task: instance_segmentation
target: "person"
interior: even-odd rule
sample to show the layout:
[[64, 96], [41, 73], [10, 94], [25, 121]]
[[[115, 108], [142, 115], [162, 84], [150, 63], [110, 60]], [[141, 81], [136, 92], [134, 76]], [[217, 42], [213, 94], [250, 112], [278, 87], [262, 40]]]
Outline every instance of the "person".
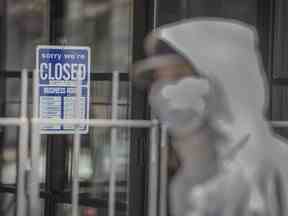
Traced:
[[172, 216], [282, 216], [288, 215], [288, 168], [285, 164], [288, 160], [288, 149], [285, 142], [273, 134], [269, 123], [264, 116], [267, 106], [268, 97], [266, 80], [259, 52], [259, 44], [256, 31], [253, 27], [239, 21], [219, 18], [196, 18], [168, 25], [159, 28], [148, 36], [145, 43], [145, 48], [148, 58], [136, 64], [132, 78], [140, 88], [145, 88], [149, 93], [149, 100], [152, 112], [162, 124], [166, 125], [181, 164], [170, 186], [170, 203]]

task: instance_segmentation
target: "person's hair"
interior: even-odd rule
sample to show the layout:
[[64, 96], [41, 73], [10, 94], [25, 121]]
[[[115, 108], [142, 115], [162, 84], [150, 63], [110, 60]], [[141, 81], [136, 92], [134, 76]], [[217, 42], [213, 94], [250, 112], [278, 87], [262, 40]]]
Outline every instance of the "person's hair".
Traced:
[[162, 40], [158, 40], [154, 52], [150, 57], [162, 55], [176, 55], [183, 60], [181, 64], [176, 64], [177, 66], [182, 67], [184, 68], [182, 69], [187, 69], [191, 71], [193, 75], [198, 76], [200, 76], [196, 68], [195, 67], [187, 58], [172, 47], [166, 42]]

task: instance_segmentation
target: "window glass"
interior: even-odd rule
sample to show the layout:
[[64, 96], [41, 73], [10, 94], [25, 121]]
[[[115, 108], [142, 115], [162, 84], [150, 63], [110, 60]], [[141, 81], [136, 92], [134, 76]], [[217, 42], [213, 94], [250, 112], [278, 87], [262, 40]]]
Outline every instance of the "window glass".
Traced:
[[34, 69], [35, 65], [35, 47], [39, 44], [47, 44], [48, 40], [48, 14], [47, 16], [48, 8], [48, 0], [10, 0], [6, 2], [6, 31], [5, 31], [7, 43], [6, 44], [6, 62], [5, 66], [6, 70], [20, 70], [24, 68]]
[[[0, 158], [0, 164], [1, 162], [0, 171], [2, 174], [0, 179], [0, 183], [8, 184], [8, 183], [12, 184], [16, 183], [16, 170], [17, 152], [17, 148], [19, 141], [19, 137], [18, 133], [19, 131], [17, 127], [1, 127], [0, 134], [1, 143], [0, 144], [0, 155], [2, 155]], [[16, 78], [12, 78], [8, 77], [10, 78], [5, 78], [5, 96], [4, 113], [1, 114], [5, 117], [17, 118], [20, 114], [20, 97], [21, 85], [20, 78], [14, 77]], [[28, 112], [28, 116], [32, 117], [32, 81], [33, 80], [29, 79], [29, 87], [27, 91], [29, 95]], [[45, 170], [43, 165], [41, 168], [41, 175], [44, 175]], [[44, 163], [44, 152], [42, 152], [41, 159]]]
[[131, 61], [131, 39], [132, 31], [131, 27], [132, 5], [132, 0], [113, 0], [109, 1], [105, 0], [69, 0], [66, 4], [63, 23], [64, 35], [61, 43], [73, 45], [85, 45], [91, 47], [92, 59], [92, 73], [110, 73], [114, 70], [117, 70], [121, 72], [127, 72], [127, 70]]
[[[111, 130], [108, 128], [96, 128], [90, 127], [88, 135], [82, 135], [80, 161], [80, 178], [82, 183], [81, 192], [88, 195], [92, 198], [95, 197], [104, 199], [108, 199], [108, 193], [110, 169], [111, 157], [110, 153], [111, 141], [111, 136], [110, 138]], [[117, 151], [115, 160], [116, 162], [116, 174], [117, 178], [116, 189], [117, 198], [126, 202], [128, 187], [129, 151], [130, 147], [130, 129], [124, 128], [119, 128], [117, 134]], [[95, 81], [91, 82], [97, 86], [96, 90], [91, 96], [91, 105], [90, 114], [91, 118], [100, 119], [111, 119], [111, 82], [107, 81]], [[128, 82], [120, 82], [119, 89], [120, 87], [118, 109], [119, 119], [127, 119], [129, 116], [129, 93]], [[69, 169], [70, 181], [71, 186], [71, 167], [72, 162], [70, 157], [70, 167]], [[69, 152], [73, 152], [71, 148]]]
[[[48, 45], [55, 38], [51, 38], [51, 21], [62, 30], [62, 35], [55, 43], [63, 45], [86, 46], [91, 47], [91, 73], [110, 73], [115, 70], [126, 74], [131, 64], [132, 24], [132, 16], [133, 0], [58, 0], [63, 3], [63, 17], [49, 17], [49, 10], [52, 0], [5, 0], [0, 3], [0, 7], [5, 4], [0, 10], [0, 16], [5, 13], [5, 19], [1, 19], [0, 39], [4, 39], [5, 48], [1, 51], [0, 68], [5, 70], [5, 74], [0, 72], [0, 103], [4, 101], [4, 106], [0, 110], [2, 117], [19, 117], [21, 85], [19, 71], [25, 68], [31, 70], [35, 68], [36, 45]], [[81, 194], [86, 195], [86, 199], [101, 198], [107, 202], [108, 196], [108, 186], [111, 160], [110, 155], [110, 129], [90, 127], [88, 135], [82, 135], [80, 158], [80, 166]], [[0, 184], [16, 184], [16, 171], [18, 136], [19, 130], [15, 127], [0, 127]], [[117, 201], [127, 202], [130, 137], [130, 129], [118, 129], [116, 162], [117, 166], [117, 184], [116, 191]], [[90, 118], [103, 119], [111, 119], [111, 102], [112, 88], [111, 81], [96, 80], [91, 80]], [[118, 113], [120, 119], [127, 119], [130, 115], [130, 95], [128, 82], [121, 81], [120, 85]], [[41, 182], [49, 179], [47, 167], [55, 159], [53, 155], [48, 157], [48, 136], [43, 135], [41, 141], [40, 172]], [[58, 143], [68, 145], [68, 153], [65, 152], [65, 169], [68, 165], [66, 178], [70, 180], [65, 188], [71, 187], [71, 172], [73, 139], [71, 135], [62, 135], [66, 143]], [[29, 117], [32, 117], [32, 81], [29, 79]], [[92, 209], [82, 208], [83, 215], [92, 214]], [[108, 210], [97, 210], [97, 216]], [[48, 190], [50, 186], [45, 185], [42, 190]], [[0, 195], [0, 205], [3, 199]], [[8, 77], [6, 73], [11, 73]]]
[[4, 193], [0, 193], [0, 215], [3, 216], [13, 216], [15, 215], [16, 205], [16, 197], [12, 194]]

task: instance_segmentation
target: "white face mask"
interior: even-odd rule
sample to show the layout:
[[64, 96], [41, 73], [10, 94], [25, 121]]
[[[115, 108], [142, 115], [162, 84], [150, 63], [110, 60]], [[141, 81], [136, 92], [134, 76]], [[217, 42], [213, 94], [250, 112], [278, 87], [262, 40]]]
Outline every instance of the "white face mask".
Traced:
[[182, 130], [194, 130], [200, 127], [204, 121], [207, 113], [207, 109], [206, 105], [205, 98], [209, 93], [210, 89], [209, 82], [204, 79], [189, 77], [187, 77], [180, 80], [174, 81], [158, 81], [153, 84], [150, 91], [149, 96], [149, 100], [153, 114], [155, 114], [163, 124], [166, 124], [172, 133], [176, 133]]

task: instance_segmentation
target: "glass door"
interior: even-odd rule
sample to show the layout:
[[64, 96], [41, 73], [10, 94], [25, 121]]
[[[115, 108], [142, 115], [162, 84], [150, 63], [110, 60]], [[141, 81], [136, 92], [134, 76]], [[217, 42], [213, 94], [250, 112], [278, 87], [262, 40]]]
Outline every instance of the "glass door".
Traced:
[[[119, 119], [127, 119], [135, 116], [141, 118], [145, 112], [143, 107], [135, 106], [135, 94], [129, 82], [128, 74], [132, 64], [135, 44], [142, 44], [143, 34], [134, 38], [133, 23], [136, 8], [133, 0], [2, 0], [0, 5], [0, 117], [17, 117], [20, 111], [20, 72], [23, 68], [31, 71], [35, 68], [36, 50], [37, 45], [87, 46], [91, 48], [91, 81], [90, 118], [111, 119], [111, 83], [113, 71], [120, 71]], [[108, 193], [110, 166], [110, 129], [89, 128], [89, 133], [81, 137], [80, 171], [80, 190], [79, 201], [80, 207], [79, 216], [108, 216]], [[73, 139], [71, 135], [42, 135], [41, 142], [41, 162], [40, 166], [41, 184], [41, 211], [43, 216], [71, 215], [71, 195], [72, 151]], [[140, 206], [138, 215], [144, 214], [144, 192], [140, 190], [144, 183], [145, 158], [139, 154], [144, 154], [144, 142], [139, 142], [139, 137], [145, 136], [145, 131], [139, 130], [119, 129], [118, 134], [117, 153], [116, 162], [117, 166], [116, 183], [116, 216], [127, 215]], [[19, 138], [17, 128], [11, 127], [0, 127], [0, 215], [6, 216], [15, 215], [15, 203], [18, 149], [17, 142]], [[32, 73], [30, 73], [29, 86], [29, 116], [32, 117]], [[135, 188], [139, 193], [139, 197], [135, 200]], [[133, 198], [133, 207], [129, 204]], [[140, 181], [134, 182], [136, 176]], [[135, 145], [131, 146], [132, 140]]]

